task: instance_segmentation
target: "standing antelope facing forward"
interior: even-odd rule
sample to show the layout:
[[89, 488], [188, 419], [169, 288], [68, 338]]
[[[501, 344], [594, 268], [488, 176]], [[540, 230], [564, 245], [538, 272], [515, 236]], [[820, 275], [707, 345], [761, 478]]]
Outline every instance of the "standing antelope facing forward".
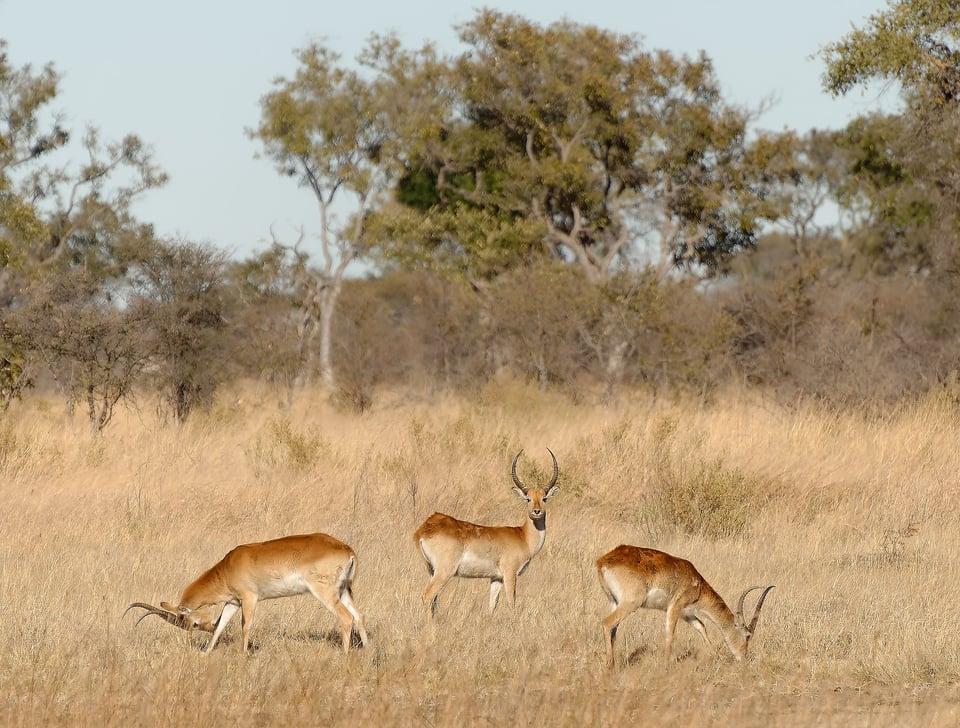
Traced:
[[[621, 545], [598, 559], [596, 564], [601, 587], [609, 599], [613, 610], [603, 621], [608, 667], [614, 667], [614, 642], [618, 626], [623, 619], [640, 607], [666, 611], [664, 657], [669, 660], [676, 623], [681, 618], [693, 627], [710, 647], [703, 620], [708, 619], [718, 627], [727, 646], [738, 661], [746, 656], [748, 644], [755, 630], [763, 603], [768, 593], [775, 586], [747, 588], [740, 597], [735, 615], [723, 600], [699, 573], [691, 562], [657, 550], [627, 545]], [[744, 601], [749, 592], [763, 589], [748, 627], [743, 615]]]
[[125, 612], [135, 607], [148, 610], [136, 623], [153, 614], [182, 629], [191, 630], [195, 628], [214, 633], [204, 652], [209, 653], [236, 612], [242, 611], [243, 651], [248, 652], [250, 631], [257, 602], [262, 600], [310, 593], [339, 619], [344, 653], [348, 651], [354, 622], [365, 647], [367, 638], [362, 616], [353, 603], [351, 588], [356, 572], [357, 554], [348, 546], [325, 533], [284, 537], [259, 543], [239, 545], [185, 588], [177, 607], [163, 601], [159, 608], [140, 602], [130, 604]]
[[544, 504], [559, 491], [557, 461], [552, 451], [548, 450], [553, 461], [553, 476], [544, 487], [529, 488], [521, 482], [516, 469], [522, 450], [514, 458], [511, 472], [514, 484], [513, 492], [528, 503], [528, 519], [521, 526], [483, 526], [460, 520], [441, 513], [434, 513], [414, 532], [414, 539], [427, 565], [431, 578], [423, 595], [424, 604], [428, 606], [433, 617], [437, 615], [438, 594], [453, 577], [490, 579], [489, 611], [493, 613], [504, 586], [508, 605], [514, 606], [517, 579], [544, 544], [546, 533], [546, 516]]

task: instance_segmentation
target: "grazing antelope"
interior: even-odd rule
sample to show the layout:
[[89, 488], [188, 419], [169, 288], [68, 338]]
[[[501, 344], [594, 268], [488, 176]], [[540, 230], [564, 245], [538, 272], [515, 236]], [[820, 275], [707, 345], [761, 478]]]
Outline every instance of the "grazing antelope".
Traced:
[[344, 653], [349, 649], [352, 627], [355, 622], [363, 645], [368, 642], [362, 615], [353, 603], [351, 588], [356, 572], [356, 553], [348, 546], [325, 533], [284, 537], [259, 543], [240, 545], [186, 587], [177, 607], [162, 601], [159, 608], [140, 602], [130, 604], [125, 612], [135, 607], [147, 610], [136, 623], [153, 614], [188, 632], [195, 628], [214, 633], [204, 653], [212, 651], [220, 636], [238, 610], [242, 612], [243, 651], [248, 653], [250, 632], [257, 601], [310, 593], [339, 619]]
[[[613, 610], [603, 621], [608, 667], [614, 667], [614, 642], [618, 626], [623, 619], [640, 607], [666, 611], [664, 657], [669, 661], [676, 622], [681, 618], [693, 627], [710, 647], [704, 620], [709, 619], [718, 627], [727, 646], [738, 661], [746, 656], [748, 644], [755, 630], [763, 603], [768, 593], [775, 586], [747, 588], [740, 597], [735, 615], [723, 600], [699, 573], [691, 562], [654, 549], [621, 545], [596, 560], [596, 565], [601, 587], [609, 599]], [[763, 589], [748, 627], [743, 616], [744, 601], [749, 592]]]
[[548, 448], [553, 461], [553, 476], [545, 486], [529, 488], [523, 484], [517, 474], [517, 463], [523, 451], [517, 453], [512, 465], [513, 491], [528, 504], [528, 519], [521, 526], [483, 526], [460, 520], [441, 513], [434, 513], [414, 532], [414, 539], [427, 565], [431, 578], [423, 595], [424, 604], [429, 606], [431, 615], [436, 617], [440, 590], [454, 577], [490, 579], [489, 611], [493, 612], [505, 587], [507, 605], [514, 606], [517, 579], [544, 544], [546, 533], [546, 516], [544, 504], [559, 491], [557, 459]]

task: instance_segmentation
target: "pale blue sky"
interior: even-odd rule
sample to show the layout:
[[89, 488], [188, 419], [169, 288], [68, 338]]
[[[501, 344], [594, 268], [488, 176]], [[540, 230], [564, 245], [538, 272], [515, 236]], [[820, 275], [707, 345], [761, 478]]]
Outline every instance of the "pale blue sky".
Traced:
[[127, 0], [0, 0], [0, 37], [8, 41], [8, 53], [14, 65], [53, 63], [62, 75], [61, 93], [55, 104], [78, 139], [87, 123], [101, 128], [105, 140], [135, 132], [154, 149], [156, 160], [172, 178], [165, 188], [149, 192], [135, 212], [162, 235], [215, 244], [240, 257], [266, 245], [271, 224], [279, 236], [291, 242], [302, 224], [308, 237], [316, 235], [318, 211], [310, 193], [276, 174], [268, 161], [253, 158], [259, 147], [243, 133], [259, 121], [259, 98], [270, 89], [272, 79], [295, 71], [294, 49], [320, 40], [352, 60], [371, 33], [397, 32], [406, 47], [415, 48], [430, 40], [449, 53], [459, 51], [454, 26], [472, 18], [480, 6], [516, 13], [544, 25], [563, 18], [641, 37], [645, 48], [692, 54], [704, 49], [712, 59], [727, 100], [754, 108], [769, 100], [774, 104], [756, 126], [771, 129], [839, 128], [856, 115], [895, 103], [894, 90], [882, 95], [856, 92], [838, 101], [820, 91], [823, 63], [816, 53], [886, 6], [885, 0], [808, 0], [802, 3], [772, 3], [767, 0], [634, 0], [566, 0], [470, 3], [434, 0], [327, 2], [323, 0], [275, 0], [269, 4], [237, 0], [171, 0], [150, 4]]

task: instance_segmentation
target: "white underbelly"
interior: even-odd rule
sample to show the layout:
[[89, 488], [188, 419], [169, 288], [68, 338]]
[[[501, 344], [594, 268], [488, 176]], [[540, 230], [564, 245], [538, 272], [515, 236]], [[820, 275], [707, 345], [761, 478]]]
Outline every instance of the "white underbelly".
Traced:
[[467, 551], [463, 553], [457, 568], [457, 576], [468, 578], [479, 578], [502, 579], [502, 574], [498, 563], [490, 558]]
[[670, 600], [670, 595], [662, 589], [658, 588], [652, 588], [648, 590], [645, 600], [641, 606], [645, 608], [652, 609], [666, 610]]
[[259, 599], [270, 599], [297, 595], [305, 593], [309, 591], [308, 585], [305, 579], [298, 573], [295, 573], [269, 579], [266, 583], [260, 585], [259, 594]]

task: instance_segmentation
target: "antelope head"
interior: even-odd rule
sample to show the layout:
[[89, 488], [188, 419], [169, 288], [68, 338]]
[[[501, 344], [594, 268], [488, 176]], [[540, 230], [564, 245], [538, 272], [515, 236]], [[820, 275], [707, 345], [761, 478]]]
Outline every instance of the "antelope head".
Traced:
[[560, 489], [557, 483], [559, 473], [557, 460], [553, 452], [548, 447], [553, 463], [553, 473], [550, 481], [541, 488], [528, 488], [520, 479], [517, 473], [517, 464], [523, 451], [519, 451], [515, 457], [512, 466], [512, 478], [515, 485], [513, 491], [530, 505], [529, 518], [534, 521], [543, 520], [545, 513], [542, 505]]
[[137, 621], [135, 626], [149, 616], [154, 615], [158, 616], [171, 624], [189, 632], [195, 629], [214, 633], [220, 614], [219, 605], [214, 604], [206, 605], [193, 609], [183, 606], [174, 606], [166, 602], [161, 602], [160, 607], [140, 602], [130, 603], [124, 613], [131, 609], [140, 608], [146, 610]]

